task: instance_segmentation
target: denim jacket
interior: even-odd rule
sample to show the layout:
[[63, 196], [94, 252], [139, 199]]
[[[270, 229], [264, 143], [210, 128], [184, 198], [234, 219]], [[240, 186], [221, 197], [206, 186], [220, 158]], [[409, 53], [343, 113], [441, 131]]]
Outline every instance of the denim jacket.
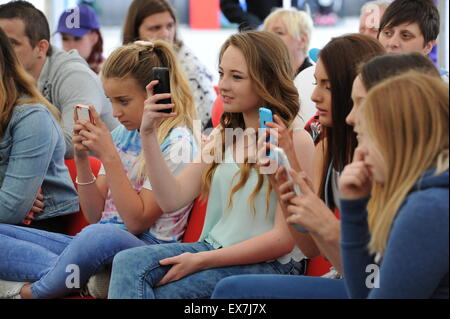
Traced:
[[36, 215], [36, 221], [62, 215], [70, 214], [79, 210], [78, 196], [70, 177], [69, 172], [64, 162], [65, 145], [63, 131], [48, 109], [38, 104], [22, 104], [14, 107], [12, 115], [4, 134], [0, 139], [0, 223], [15, 224], [21, 224], [30, 210], [37, 196], [40, 187], [44, 197], [44, 212]]

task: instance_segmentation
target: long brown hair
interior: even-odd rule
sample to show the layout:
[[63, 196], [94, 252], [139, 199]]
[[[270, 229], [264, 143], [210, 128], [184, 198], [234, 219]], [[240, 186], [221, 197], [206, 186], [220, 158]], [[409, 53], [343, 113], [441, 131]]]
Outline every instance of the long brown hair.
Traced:
[[169, 12], [175, 23], [175, 31], [174, 44], [176, 49], [182, 45], [182, 43], [177, 37], [177, 19], [174, 8], [165, 0], [134, 0], [129, 7], [123, 28], [122, 41], [123, 44], [131, 43], [138, 40], [145, 40], [139, 38], [139, 28], [146, 17], [159, 13]]
[[98, 38], [98, 39], [96, 43], [93, 47], [91, 52], [89, 56], [86, 60], [90, 67], [94, 72], [98, 74], [100, 72], [100, 68], [99, 67], [104, 60], [103, 53], [103, 38], [100, 30], [96, 29], [94, 29], [89, 32], [93, 32], [97, 34]]
[[334, 167], [337, 171], [341, 171], [346, 165], [352, 161], [354, 151], [357, 145], [356, 135], [353, 130], [353, 127], [346, 123], [346, 118], [353, 106], [353, 102], [351, 98], [351, 93], [354, 80], [357, 75], [357, 68], [360, 63], [367, 61], [373, 57], [385, 54], [385, 50], [379, 42], [367, 35], [355, 34], [351, 34], [333, 38], [321, 51], [319, 57], [323, 64], [329, 79], [331, 87], [332, 103], [332, 127], [323, 127], [324, 133], [321, 138], [327, 138], [327, 144], [319, 191], [320, 198], [325, 199], [325, 189], [326, 173], [332, 161]]
[[[249, 31], [233, 35], [224, 43], [221, 49], [219, 59], [219, 65], [227, 48], [232, 46], [240, 50], [245, 58], [254, 90], [261, 100], [261, 106], [270, 109], [274, 115], [278, 115], [288, 128], [292, 124], [300, 109], [298, 92], [293, 82], [294, 73], [290, 61], [288, 49], [279, 37], [266, 31]], [[220, 133], [222, 141], [222, 159], [224, 159], [225, 149], [225, 129], [246, 129], [243, 114], [224, 112], [220, 121]], [[229, 206], [232, 205], [232, 196], [245, 185], [250, 174], [250, 170], [256, 166], [246, 159], [240, 170], [240, 181], [233, 186], [229, 200]], [[203, 179], [202, 197], [207, 198], [210, 190], [212, 178], [219, 164], [216, 160], [206, 169]], [[257, 184], [249, 200], [253, 208], [255, 198], [263, 186], [264, 176], [259, 174]], [[266, 197], [268, 203], [270, 196], [271, 188], [270, 185]], [[214, 149], [210, 154], [214, 156]]]
[[19, 99], [21, 104], [30, 103], [36, 103], [41, 104], [48, 108], [57, 120], [60, 121], [60, 113], [58, 109], [47, 101], [38, 90], [33, 79], [25, 70], [20, 63], [4, 31], [0, 27], [0, 138], [2, 138], [11, 118], [14, 107], [19, 104]]
[[384, 184], [374, 182], [368, 209], [369, 227], [372, 235], [369, 247], [371, 253], [383, 253], [386, 247], [392, 225], [396, 215], [406, 197], [420, 177], [428, 170], [435, 169], [434, 175], [438, 175], [448, 170], [449, 166], [449, 95], [448, 86], [438, 77], [420, 73], [416, 71], [409, 71], [398, 76], [392, 77], [382, 82], [370, 90], [368, 95], [359, 112], [360, 127], [382, 160], [385, 177]]

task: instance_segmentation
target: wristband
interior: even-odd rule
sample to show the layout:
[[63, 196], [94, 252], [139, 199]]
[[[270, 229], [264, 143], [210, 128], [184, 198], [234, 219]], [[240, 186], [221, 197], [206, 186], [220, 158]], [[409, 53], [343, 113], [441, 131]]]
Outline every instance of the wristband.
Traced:
[[84, 183], [79, 182], [78, 180], [78, 176], [77, 175], [75, 182], [77, 185], [81, 186], [85, 186], [93, 184], [96, 182], [96, 178], [94, 175], [93, 178], [91, 181]]

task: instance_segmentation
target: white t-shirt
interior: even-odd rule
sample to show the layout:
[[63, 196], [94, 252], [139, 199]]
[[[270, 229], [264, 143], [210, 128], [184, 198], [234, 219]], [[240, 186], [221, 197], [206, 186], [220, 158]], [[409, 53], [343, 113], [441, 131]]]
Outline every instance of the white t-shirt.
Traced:
[[314, 75], [315, 69], [315, 65], [307, 68], [298, 74], [294, 81], [294, 83], [297, 88], [299, 94], [300, 100], [300, 115], [302, 119], [304, 127], [307, 122], [316, 114], [317, 110], [315, 103], [311, 99], [312, 94], [315, 88], [315, 80]]

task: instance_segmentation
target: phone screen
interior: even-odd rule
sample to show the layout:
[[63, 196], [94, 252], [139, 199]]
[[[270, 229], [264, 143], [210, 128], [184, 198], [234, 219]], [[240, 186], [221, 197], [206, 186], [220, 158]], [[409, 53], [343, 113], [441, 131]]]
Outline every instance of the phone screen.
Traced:
[[76, 119], [81, 120], [85, 120], [90, 122], [93, 124], [95, 124], [89, 107], [90, 106], [86, 105], [79, 104], [75, 106]]
[[83, 120], [90, 121], [89, 109], [83, 108], [77, 108], [77, 115], [79, 120]]

